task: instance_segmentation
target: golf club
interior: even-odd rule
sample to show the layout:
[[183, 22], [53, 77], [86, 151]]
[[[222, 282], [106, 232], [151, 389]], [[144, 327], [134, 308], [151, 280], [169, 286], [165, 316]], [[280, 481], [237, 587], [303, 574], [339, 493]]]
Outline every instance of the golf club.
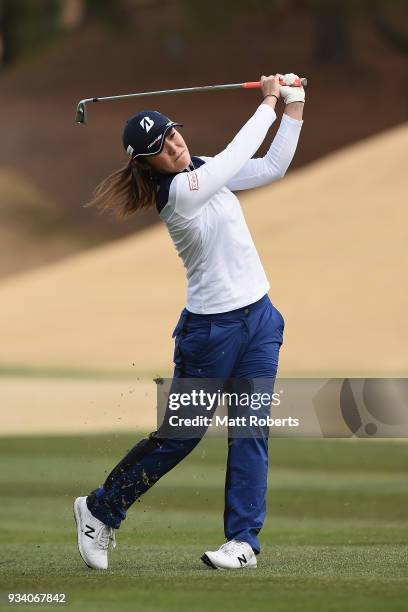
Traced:
[[[77, 106], [76, 115], [76, 122], [79, 124], [86, 124], [87, 120], [86, 104], [103, 101], [110, 101], [119, 100], [136, 97], [152, 96], [181, 93], [188, 93], [205, 92], [225, 90], [242, 89], [256, 89], [261, 87], [260, 81], [235, 84], [214, 85], [194, 87], [164, 90], [127, 94], [112, 96], [88, 98], [80, 101]], [[296, 87], [307, 86], [307, 78], [299, 78], [291, 85]], [[284, 79], [280, 79], [280, 84], [285, 85]]]

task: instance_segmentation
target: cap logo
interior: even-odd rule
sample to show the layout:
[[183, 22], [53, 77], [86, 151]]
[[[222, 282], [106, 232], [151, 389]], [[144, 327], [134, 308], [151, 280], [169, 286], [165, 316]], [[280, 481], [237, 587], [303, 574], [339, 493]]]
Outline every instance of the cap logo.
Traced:
[[140, 122], [140, 124], [147, 134], [153, 126], [154, 125], [154, 121], [150, 118], [147, 116], [145, 116]]
[[160, 134], [157, 138], [150, 143], [147, 147], [149, 150], [152, 147], [162, 138], [163, 134]]

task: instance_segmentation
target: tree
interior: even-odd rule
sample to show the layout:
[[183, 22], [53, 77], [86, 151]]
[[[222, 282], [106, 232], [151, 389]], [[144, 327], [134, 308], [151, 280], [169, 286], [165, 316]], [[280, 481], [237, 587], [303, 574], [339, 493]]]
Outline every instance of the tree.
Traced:
[[12, 62], [18, 53], [18, 43], [16, 33], [16, 26], [20, 16], [21, 6], [19, 3], [12, 0], [0, 0], [0, 29], [1, 51], [1, 57], [0, 62], [2, 67], [6, 66]]
[[408, 17], [407, 2], [394, 2], [394, 11], [391, 11], [389, 5], [380, 5], [375, 12], [373, 20], [376, 28], [379, 33], [385, 40], [388, 43], [401, 53], [408, 54]]
[[84, 22], [86, 15], [86, 4], [85, 0], [60, 0], [60, 24], [62, 28], [66, 30], [70, 29], [74, 29], [79, 26]]
[[333, 64], [347, 61], [351, 58], [352, 50], [347, 6], [347, 2], [340, 0], [332, 0], [318, 3], [315, 10], [315, 39], [314, 58], [317, 63]]

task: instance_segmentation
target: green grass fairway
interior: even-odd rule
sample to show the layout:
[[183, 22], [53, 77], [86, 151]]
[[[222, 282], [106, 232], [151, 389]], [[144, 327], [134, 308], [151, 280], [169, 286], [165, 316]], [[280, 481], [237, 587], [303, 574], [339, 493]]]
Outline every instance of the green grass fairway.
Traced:
[[[117, 535], [118, 548], [110, 554], [110, 569], [104, 573], [86, 569], [77, 552], [72, 507], [73, 498], [94, 488], [120, 457], [141, 436], [113, 435], [86, 437], [10, 438], [0, 440], [1, 504], [0, 590], [4, 609], [9, 608], [4, 595], [9, 592], [67, 592], [70, 610], [103, 611], [137, 610], [150, 611], [209, 611], [266, 610], [296, 612], [336, 611], [383, 612], [408, 610], [408, 443], [395, 441], [271, 439], [268, 516], [261, 538], [263, 545], [257, 570], [232, 573], [208, 570], [198, 559], [205, 549], [218, 546], [223, 540], [222, 510], [226, 442], [219, 439], [205, 439], [186, 460], [162, 480], [132, 509]], [[55, 610], [63, 607], [47, 605], [46, 609]]]

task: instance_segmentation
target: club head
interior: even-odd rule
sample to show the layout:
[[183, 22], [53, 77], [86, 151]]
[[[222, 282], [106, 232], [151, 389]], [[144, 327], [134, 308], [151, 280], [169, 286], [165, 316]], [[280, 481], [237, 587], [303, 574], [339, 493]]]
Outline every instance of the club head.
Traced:
[[76, 112], [76, 123], [81, 124], [86, 124], [87, 119], [85, 103], [81, 101], [78, 104]]

